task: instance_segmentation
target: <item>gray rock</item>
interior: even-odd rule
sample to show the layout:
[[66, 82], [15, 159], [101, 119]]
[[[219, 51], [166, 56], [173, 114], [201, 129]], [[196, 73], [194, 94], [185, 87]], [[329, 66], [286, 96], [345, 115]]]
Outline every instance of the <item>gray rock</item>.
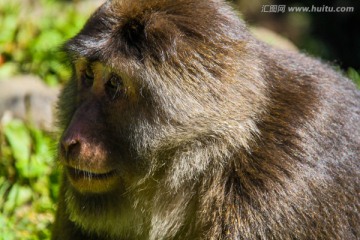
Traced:
[[40, 128], [47, 130], [52, 130], [54, 122], [54, 109], [59, 91], [59, 89], [47, 87], [38, 77], [27, 75], [24, 76], [17, 76], [10, 79], [0, 80], [0, 120], [5, 117], [18, 118], [31, 123]]

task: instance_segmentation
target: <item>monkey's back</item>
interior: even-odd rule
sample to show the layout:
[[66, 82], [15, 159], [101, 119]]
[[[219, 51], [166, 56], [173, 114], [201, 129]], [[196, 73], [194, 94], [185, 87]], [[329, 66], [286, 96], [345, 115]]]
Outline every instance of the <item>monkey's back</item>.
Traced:
[[230, 234], [228, 239], [236, 238], [249, 239], [358, 239], [360, 235], [360, 108], [360, 93], [352, 82], [325, 64], [301, 54], [274, 49], [259, 43], [259, 58], [263, 60], [264, 66], [263, 75], [267, 85], [268, 104], [258, 121], [259, 135], [249, 154], [243, 153], [235, 161], [235, 173], [229, 177], [230, 192], [234, 194], [228, 204], [232, 207], [236, 201], [240, 208], [237, 213], [227, 213], [234, 220], [241, 218], [238, 235]]

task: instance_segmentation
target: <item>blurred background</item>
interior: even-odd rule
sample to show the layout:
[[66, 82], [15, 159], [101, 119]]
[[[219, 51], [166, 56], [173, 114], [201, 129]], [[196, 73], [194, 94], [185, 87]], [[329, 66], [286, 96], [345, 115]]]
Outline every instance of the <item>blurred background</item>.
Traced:
[[[54, 108], [58, 92], [70, 76], [70, 70], [63, 56], [58, 50], [63, 42], [77, 33], [90, 15], [104, 0], [0, 0], [0, 174], [0, 240], [25, 239], [49, 239], [51, 226], [54, 216], [59, 185], [59, 170], [55, 160], [57, 131], [54, 127]], [[327, 62], [346, 75], [360, 86], [360, 2], [356, 0], [329, 0], [323, 3], [317, 0], [288, 1], [282, 0], [265, 0], [261, 1], [229, 0], [240, 13], [241, 17], [247, 22], [256, 37], [273, 45], [293, 51], [301, 51]], [[325, 12], [321, 9], [317, 12], [290, 12], [289, 7], [353, 7], [353, 11], [343, 12]]]

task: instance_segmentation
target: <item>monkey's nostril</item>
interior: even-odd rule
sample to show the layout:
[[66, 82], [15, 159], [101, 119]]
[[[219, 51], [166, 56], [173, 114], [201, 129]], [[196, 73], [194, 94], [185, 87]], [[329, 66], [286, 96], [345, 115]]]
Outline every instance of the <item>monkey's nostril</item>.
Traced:
[[76, 147], [80, 145], [80, 142], [78, 140], [74, 139], [66, 139], [61, 142], [61, 150], [63, 154], [68, 160], [69, 156]]

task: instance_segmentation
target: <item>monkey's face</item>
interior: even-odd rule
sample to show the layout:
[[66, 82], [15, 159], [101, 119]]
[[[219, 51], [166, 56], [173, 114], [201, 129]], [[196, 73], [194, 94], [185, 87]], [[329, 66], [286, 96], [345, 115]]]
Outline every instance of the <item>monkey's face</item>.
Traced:
[[122, 184], [119, 182], [125, 180], [118, 177], [126, 178], [125, 170], [128, 170], [130, 164], [126, 164], [125, 168], [123, 163], [129, 156], [128, 145], [123, 137], [121, 137], [121, 123], [119, 120], [125, 121], [126, 117], [118, 115], [126, 115], [127, 108], [135, 103], [137, 98], [136, 88], [133, 83], [125, 75], [110, 68], [101, 63], [80, 58], [74, 63], [75, 75], [73, 88], [76, 88], [75, 104], [76, 108], [72, 115], [71, 120], [63, 134], [60, 144], [60, 156], [70, 183], [77, 190], [82, 193], [100, 193], [106, 191], [110, 191]]

